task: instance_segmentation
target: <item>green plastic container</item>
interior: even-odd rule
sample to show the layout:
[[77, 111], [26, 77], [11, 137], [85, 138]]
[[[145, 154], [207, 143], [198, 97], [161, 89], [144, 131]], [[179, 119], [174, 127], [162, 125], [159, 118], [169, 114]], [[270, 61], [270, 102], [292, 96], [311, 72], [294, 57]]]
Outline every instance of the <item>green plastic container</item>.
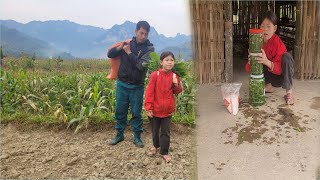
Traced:
[[251, 75], [250, 81], [249, 84], [249, 104], [253, 106], [260, 106], [264, 104], [265, 104], [265, 80], [263, 76], [264, 75], [257, 76]]
[[263, 66], [260, 62], [259, 64], [256, 59], [257, 59], [257, 56], [251, 55], [250, 56], [250, 74], [253, 75], [262, 75], [263, 73]]
[[261, 51], [263, 44], [263, 30], [261, 29], [249, 29], [249, 49], [250, 53], [261, 53]]

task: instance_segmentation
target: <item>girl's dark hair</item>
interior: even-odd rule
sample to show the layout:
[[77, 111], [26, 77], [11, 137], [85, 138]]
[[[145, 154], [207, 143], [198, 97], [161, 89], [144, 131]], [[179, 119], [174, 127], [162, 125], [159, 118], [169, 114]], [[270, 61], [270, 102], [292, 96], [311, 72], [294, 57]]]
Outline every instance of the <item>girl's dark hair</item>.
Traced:
[[145, 29], [149, 34], [150, 28], [150, 26], [148, 22], [146, 21], [139, 21], [136, 26], [136, 29], [137, 31], [141, 29], [139, 28], [141, 28]]
[[169, 56], [170, 56], [174, 57], [172, 58], [175, 59], [174, 54], [170, 51], [164, 51], [166, 52], [162, 52], [160, 56], [160, 59], [161, 61], [165, 58]]
[[260, 21], [259, 24], [261, 25], [263, 21], [263, 20], [267, 18], [268, 19], [272, 22], [273, 25], [277, 25], [278, 21], [278, 19], [275, 13], [271, 11], [268, 11], [260, 17]]

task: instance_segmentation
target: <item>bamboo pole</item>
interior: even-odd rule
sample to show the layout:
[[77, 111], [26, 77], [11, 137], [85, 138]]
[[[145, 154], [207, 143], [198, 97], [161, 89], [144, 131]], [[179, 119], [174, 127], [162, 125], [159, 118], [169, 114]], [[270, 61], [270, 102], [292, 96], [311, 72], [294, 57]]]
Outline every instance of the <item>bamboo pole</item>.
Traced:
[[206, 83], [210, 83], [210, 71], [209, 66], [211, 62], [207, 60], [209, 60], [210, 49], [209, 44], [210, 46], [208, 39], [209, 41], [209, 36], [210, 34], [206, 32], [210, 32], [209, 29], [210, 25], [209, 12], [209, 5], [211, 2], [207, 0], [205, 4], [203, 4], [203, 12], [206, 12], [202, 14], [205, 16], [202, 18], [204, 21], [205, 32], [202, 33], [204, 33], [203, 35], [204, 45], [203, 43], [204, 49], [203, 54], [204, 52], [205, 56], [204, 58], [206, 62], [204, 67], [206, 72]]
[[203, 12], [204, 12], [204, 16], [203, 18], [205, 21], [205, 25], [204, 23], [205, 28], [204, 37], [205, 42], [203, 45], [205, 46], [205, 50], [204, 52], [205, 56], [204, 58], [206, 62], [206, 67], [205, 65], [206, 71], [206, 83], [210, 83], [211, 81], [212, 73], [216, 72], [215, 71], [215, 69], [211, 69], [212, 64], [211, 59], [211, 44], [212, 36], [211, 38], [212, 30], [212, 26], [211, 28], [213, 21], [212, 16], [213, 11], [212, 6], [212, 1], [207, 1], [206, 4], [206, 6]]
[[219, 33], [217, 35], [217, 43], [218, 49], [217, 56], [216, 67], [218, 67], [218, 72], [217, 70], [216, 77], [217, 81], [222, 82], [224, 81], [224, 77], [223, 79], [221, 74], [223, 70], [224, 73], [224, 67], [222, 67], [221, 63], [224, 62], [224, 58], [222, 57], [222, 53], [223, 55], [225, 50], [224, 47], [224, 21], [225, 23], [224, 16], [224, 3], [227, 3], [225, 2], [219, 2], [217, 6], [218, 8], [217, 10], [218, 14], [217, 19], [219, 23], [218, 30]]
[[232, 5], [229, 0], [224, 4], [225, 10], [225, 18], [226, 16], [225, 23], [225, 64], [226, 64], [225, 69], [225, 78], [226, 82], [230, 82], [229, 83], [233, 81], [233, 46], [232, 27]]
[[214, 82], [215, 80], [215, 76], [214, 76], [216, 68], [215, 70], [214, 56], [215, 54], [214, 50], [215, 52], [214, 43], [214, 36], [213, 38], [214, 32], [214, 21], [213, 17], [214, 5], [213, 3], [210, 3], [209, 15], [210, 25], [210, 31], [209, 29], [210, 35], [210, 43], [209, 41], [210, 47], [210, 64], [211, 68], [210, 75], [209, 74], [210, 79], [209, 81], [210, 83], [212, 78], [213, 80]]
[[204, 67], [204, 83], [209, 83], [209, 75], [210, 71], [208, 69], [208, 64], [210, 64], [210, 62], [208, 62], [208, 41], [207, 43], [208, 39], [208, 21], [207, 17], [208, 13], [208, 3], [211, 3], [208, 1], [203, 1], [202, 5], [202, 9], [201, 14], [202, 12], [202, 17], [201, 19], [203, 20], [202, 27], [202, 54], [204, 54], [203, 58], [204, 62], [203, 65], [204, 65], [203, 69]]
[[302, 15], [302, 20], [303, 24], [302, 29], [302, 41], [301, 39], [302, 45], [300, 57], [301, 61], [301, 78], [303, 81], [304, 77], [304, 74], [305, 70], [304, 72], [305, 65], [304, 67], [305, 59], [306, 58], [305, 55], [306, 55], [305, 48], [306, 44], [305, 46], [306, 40], [306, 29], [307, 31], [306, 27], [307, 11], [307, 2], [306, 1], [302, 2], [303, 4], [302, 10], [303, 8]]
[[[309, 65], [310, 74], [309, 79], [314, 79], [315, 75], [315, 63], [316, 59], [313, 57], [317, 57], [316, 50], [318, 50], [314, 47], [316, 47], [315, 42], [316, 44], [316, 34], [314, 33], [310, 33], [312, 41], [311, 39], [311, 43], [310, 41], [311, 47], [309, 47], [311, 55], [310, 57], [309, 55], [310, 67]], [[311, 12], [311, 23], [310, 21], [311, 28], [308, 30], [311, 32], [316, 32], [316, 27], [315, 29], [316, 23], [316, 3], [315, 1], [311, 1], [310, 4], [312, 9]]]
[[309, 35], [309, 31], [308, 31], [310, 27], [309, 22], [310, 24], [310, 16], [307, 14], [311, 13], [309, 11], [310, 7], [309, 9], [309, 2], [306, 2], [306, 17], [305, 21], [306, 21], [305, 27], [306, 25], [305, 34], [305, 47], [304, 52], [305, 50], [304, 61], [304, 78], [307, 79], [309, 78], [308, 65], [309, 67], [309, 51], [310, 53], [309, 45], [310, 39]]
[[[198, 68], [199, 72], [198, 72], [200, 83], [201, 84], [203, 83], [202, 76], [202, 65], [201, 60], [202, 62], [201, 49], [201, 33], [200, 24], [201, 26], [200, 17], [200, 13], [199, 0], [197, 0], [195, 1], [196, 9], [196, 19], [197, 33], [197, 37], [198, 51], [197, 49], [198, 53], [197, 55], [198, 61]], [[200, 38], [199, 36], [200, 34]]]
[[310, 10], [309, 2], [306, 2], [306, 23], [305, 27], [306, 25], [305, 36], [305, 52], [304, 61], [305, 59], [304, 66], [304, 72], [305, 70], [304, 75], [305, 79], [308, 79], [309, 77], [308, 67], [309, 65], [309, 53], [310, 51], [309, 46], [310, 38], [309, 34], [310, 34], [309, 30], [310, 26], [310, 15], [309, 15], [310, 13], [309, 8]]
[[320, 78], [320, 1], [317, 1], [317, 14], [318, 30], [318, 37], [317, 39], [318, 43], [317, 58], [317, 73], [316, 78]]
[[295, 36], [296, 38], [295, 49], [294, 53], [295, 65], [296, 70], [295, 73], [298, 78], [301, 78], [301, 73], [300, 75], [301, 69], [301, 56], [300, 58], [301, 52], [301, 42], [302, 36], [301, 38], [302, 32], [303, 31], [299, 28], [304, 26], [302, 26], [302, 15], [301, 11], [302, 5], [302, 1], [298, 1], [297, 3], [296, 16], [297, 17], [295, 27], [297, 27], [296, 30]]
[[194, 0], [190, 0], [189, 2], [190, 6], [190, 10], [191, 14], [190, 14], [192, 25], [192, 35], [193, 39], [192, 43], [193, 47], [193, 57], [194, 65], [195, 75], [198, 83], [200, 80], [198, 76], [198, 64], [197, 51], [197, 47], [196, 43], [197, 39], [197, 29], [195, 25], [196, 23], [195, 12], [196, 14], [195, 6], [195, 2]]
[[219, 67], [218, 67], [216, 62], [218, 61], [217, 57], [219, 52], [219, 48], [217, 45], [217, 37], [218, 29], [219, 28], [215, 27], [219, 25], [217, 21], [218, 18], [217, 17], [218, 12], [217, 11], [218, 7], [216, 7], [217, 5], [216, 1], [212, 8], [213, 10], [212, 17], [214, 22], [213, 23], [212, 30], [210, 26], [210, 46], [214, 46], [212, 47], [214, 48], [210, 49], [210, 54], [209, 61], [211, 62], [211, 66], [214, 70], [214, 73], [211, 73], [212, 81], [214, 82], [218, 82], [216, 75], [218, 73]]
[[192, 69], [193, 67], [193, 71], [196, 75], [196, 70], [195, 65], [196, 61], [195, 56], [195, 48], [196, 48], [194, 44], [195, 40], [194, 37], [195, 31], [193, 27], [194, 21], [193, 14], [193, 10], [192, 1], [190, 0], [188, 5], [190, 14], [191, 31], [191, 38], [192, 38], [191, 42], [192, 54], [193, 65]]
[[197, 62], [197, 67], [198, 73], [197, 75], [199, 79], [200, 84], [202, 84], [201, 71], [200, 67], [201, 63], [200, 54], [200, 41], [199, 37], [200, 31], [199, 12], [198, 13], [199, 9], [198, 0], [195, 0], [193, 4], [195, 12], [194, 11], [194, 15], [193, 15], [195, 20], [194, 29], [196, 29], [195, 38], [195, 44], [197, 47], [197, 49], [195, 50]]
[[204, 20], [204, 23], [203, 23], [205, 31], [203, 33], [203, 42], [204, 40], [203, 47], [203, 53], [205, 54], [204, 58], [206, 63], [205, 64], [206, 79], [206, 83], [209, 83], [210, 81], [210, 72], [209, 65], [210, 67], [209, 54], [210, 54], [209, 39], [210, 34], [208, 33], [210, 29], [209, 30], [210, 25], [209, 12], [209, 7], [210, 1], [205, 1], [205, 3], [203, 5], [203, 12], [206, 12], [202, 14], [204, 15], [202, 19]]

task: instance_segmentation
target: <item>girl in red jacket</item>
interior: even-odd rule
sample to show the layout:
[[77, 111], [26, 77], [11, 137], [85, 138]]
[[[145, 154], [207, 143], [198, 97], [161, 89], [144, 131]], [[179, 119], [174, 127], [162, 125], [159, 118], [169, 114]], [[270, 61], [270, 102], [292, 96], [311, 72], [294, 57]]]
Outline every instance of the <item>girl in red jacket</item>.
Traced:
[[[266, 83], [265, 90], [268, 94], [269, 93], [273, 92], [273, 87], [281, 87], [287, 91], [284, 97], [287, 104], [292, 105], [294, 104], [294, 101], [292, 91], [293, 84], [292, 83], [294, 72], [294, 61], [292, 55], [288, 53], [286, 47], [280, 38], [275, 33], [277, 29], [277, 17], [273, 12], [269, 11], [263, 16], [262, 21], [260, 28], [264, 30], [263, 35], [264, 40], [262, 52], [259, 58], [257, 58], [258, 62], [264, 65], [265, 70], [264, 75]], [[250, 54], [249, 57], [248, 62], [246, 66], [246, 71], [249, 72], [250, 70]]]
[[[168, 154], [170, 143], [170, 126], [172, 114], [173, 114], [175, 109], [175, 105], [174, 94], [178, 94], [182, 91], [182, 87], [180, 82], [180, 78], [176, 74], [171, 71], [174, 65], [174, 56], [172, 52], [168, 51], [169, 52], [163, 52], [160, 57], [160, 64], [163, 66], [157, 71], [153, 72], [150, 76], [150, 80], [146, 88], [145, 101], [144, 105], [151, 124], [152, 130], [153, 147], [151, 149], [151, 153], [156, 154], [159, 147], [160, 149], [160, 153], [164, 159], [167, 163], [171, 161], [171, 158]], [[159, 135], [159, 130], [161, 127], [160, 136]]]

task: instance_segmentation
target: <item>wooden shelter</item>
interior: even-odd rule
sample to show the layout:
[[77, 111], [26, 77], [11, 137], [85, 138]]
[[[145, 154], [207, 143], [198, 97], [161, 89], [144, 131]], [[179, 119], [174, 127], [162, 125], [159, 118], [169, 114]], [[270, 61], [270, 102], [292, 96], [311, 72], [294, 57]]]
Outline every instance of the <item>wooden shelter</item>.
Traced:
[[302, 79], [311, 79], [320, 78], [320, 1], [241, 1], [237, 0], [231, 1], [199, 0], [190, 0], [191, 16], [193, 31], [193, 43], [195, 67], [195, 72], [200, 84], [209, 83], [232, 82], [233, 78], [233, 69], [234, 63], [239, 63], [233, 61], [233, 56], [240, 56], [245, 57], [248, 49], [248, 30], [251, 28], [259, 28], [259, 22], [260, 14], [269, 10], [274, 11], [279, 19], [277, 33], [286, 45], [289, 52], [294, 55], [296, 77]]

